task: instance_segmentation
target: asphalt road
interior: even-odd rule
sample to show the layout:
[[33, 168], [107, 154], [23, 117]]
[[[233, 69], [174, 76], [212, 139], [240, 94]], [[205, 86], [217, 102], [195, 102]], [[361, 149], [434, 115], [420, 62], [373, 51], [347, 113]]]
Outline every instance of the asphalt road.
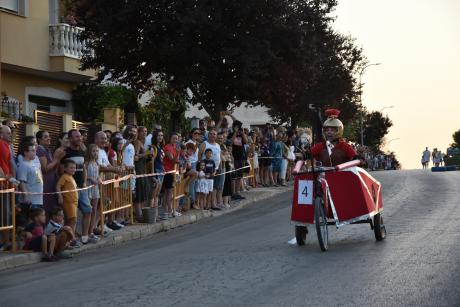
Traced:
[[460, 306], [460, 227], [458, 222], [460, 215], [459, 193], [460, 189], [460, 172], [434, 173], [427, 171], [392, 171], [373, 173], [383, 184], [385, 210], [384, 215], [388, 235], [384, 242], [376, 242], [369, 225], [350, 225], [330, 232], [330, 250], [324, 254], [319, 249], [314, 230], [310, 229], [308, 244], [303, 247], [288, 245], [288, 241], [293, 238], [293, 227], [289, 224], [291, 193], [286, 193], [270, 200], [254, 204], [228, 215], [204, 221], [115, 248], [102, 249], [57, 263], [44, 263], [0, 273], [0, 306], [285, 306]]

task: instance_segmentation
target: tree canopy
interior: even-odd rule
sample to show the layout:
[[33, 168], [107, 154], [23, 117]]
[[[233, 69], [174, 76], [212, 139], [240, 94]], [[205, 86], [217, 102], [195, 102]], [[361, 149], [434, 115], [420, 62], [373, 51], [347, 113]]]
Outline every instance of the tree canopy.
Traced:
[[[391, 120], [380, 112], [375, 111], [366, 114], [364, 118], [363, 123], [364, 144], [369, 147], [375, 152], [379, 151], [382, 144], [384, 140], [384, 136], [388, 133], [389, 129], [393, 124]], [[356, 132], [359, 133], [359, 131]]]
[[353, 40], [334, 32], [331, 27], [333, 19], [330, 15], [336, 5], [337, 0], [272, 0], [250, 1], [243, 0], [223, 1], [199, 0], [156, 1], [144, 0], [133, 1], [117, 0], [76, 0], [77, 11], [85, 30], [82, 34], [89, 48], [82, 60], [82, 68], [98, 68], [100, 78], [108, 78], [142, 92], [149, 90], [160, 80], [176, 91], [188, 96], [191, 104], [200, 104], [215, 118], [219, 111], [246, 103], [250, 105], [264, 105], [271, 109], [271, 114], [281, 120], [288, 119], [295, 122], [304, 117], [309, 103], [341, 107], [344, 118], [352, 117], [357, 108], [354, 98], [356, 94], [356, 84], [353, 75], [357, 67], [364, 61], [361, 50], [355, 46]]
[[460, 148], [460, 130], [457, 130], [452, 136], [453, 140], [453, 144], [452, 142], [451, 147], [456, 148]]

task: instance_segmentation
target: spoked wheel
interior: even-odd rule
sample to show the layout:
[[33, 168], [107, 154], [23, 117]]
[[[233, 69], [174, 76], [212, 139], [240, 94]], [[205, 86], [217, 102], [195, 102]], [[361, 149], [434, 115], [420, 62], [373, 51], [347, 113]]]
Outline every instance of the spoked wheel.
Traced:
[[298, 246], [302, 246], [305, 245], [306, 240], [306, 236], [308, 232], [307, 227], [305, 226], [296, 225], [295, 228], [295, 235], [297, 243]]
[[316, 197], [315, 200], [315, 225], [319, 244], [322, 251], [327, 251], [328, 247], [328, 238], [327, 219], [325, 211], [323, 199], [320, 197]]
[[375, 237], [377, 241], [381, 241], [385, 239], [386, 235], [386, 230], [385, 226], [383, 222], [383, 218], [381, 213], [379, 213], [374, 216], [373, 221], [374, 231]]

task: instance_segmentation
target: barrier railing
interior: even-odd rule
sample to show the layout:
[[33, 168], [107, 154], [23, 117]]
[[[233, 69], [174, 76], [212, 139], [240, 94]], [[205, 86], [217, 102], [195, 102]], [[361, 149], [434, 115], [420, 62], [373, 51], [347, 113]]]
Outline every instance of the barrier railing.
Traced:
[[123, 210], [129, 210], [129, 216], [130, 222], [132, 225], [134, 221], [133, 212], [132, 177], [132, 175], [126, 173], [123, 177], [115, 179], [104, 180], [99, 186], [100, 190], [100, 204], [99, 208], [100, 216], [100, 223], [101, 229], [103, 229], [106, 215], [112, 213]]
[[11, 236], [12, 252], [16, 251], [16, 223], [15, 200], [15, 189], [6, 179], [2, 178], [0, 181], [0, 231], [3, 232], [7, 231], [11, 231]]
[[257, 185], [255, 173], [254, 166], [254, 157], [248, 159], [250, 168], [248, 174], [248, 175], [241, 177], [244, 179], [249, 179], [251, 185], [254, 189]]
[[[179, 202], [181, 198], [186, 197], [187, 197], [187, 189], [188, 185], [186, 180], [184, 174], [180, 174], [178, 167], [176, 166], [175, 183], [173, 195], [174, 199], [173, 204], [173, 211], [176, 211]], [[187, 198], [187, 202], [186, 205], [188, 211], [190, 208], [190, 198]]]

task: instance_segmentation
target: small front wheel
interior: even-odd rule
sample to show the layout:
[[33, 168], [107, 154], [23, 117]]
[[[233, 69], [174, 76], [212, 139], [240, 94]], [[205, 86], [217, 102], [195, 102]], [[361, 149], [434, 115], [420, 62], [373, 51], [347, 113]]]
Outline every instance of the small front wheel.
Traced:
[[302, 246], [305, 245], [306, 240], [306, 236], [308, 232], [308, 230], [306, 226], [295, 225], [295, 233], [296, 241], [298, 246]]
[[385, 239], [386, 237], [386, 230], [385, 226], [383, 222], [383, 218], [381, 213], [379, 213], [375, 215], [373, 221], [374, 227], [374, 231], [375, 237], [377, 241], [381, 241]]
[[324, 206], [324, 202], [322, 198], [320, 197], [316, 197], [315, 200], [315, 225], [319, 243], [320, 247], [320, 248], [323, 252], [328, 250], [328, 238], [327, 219]]

